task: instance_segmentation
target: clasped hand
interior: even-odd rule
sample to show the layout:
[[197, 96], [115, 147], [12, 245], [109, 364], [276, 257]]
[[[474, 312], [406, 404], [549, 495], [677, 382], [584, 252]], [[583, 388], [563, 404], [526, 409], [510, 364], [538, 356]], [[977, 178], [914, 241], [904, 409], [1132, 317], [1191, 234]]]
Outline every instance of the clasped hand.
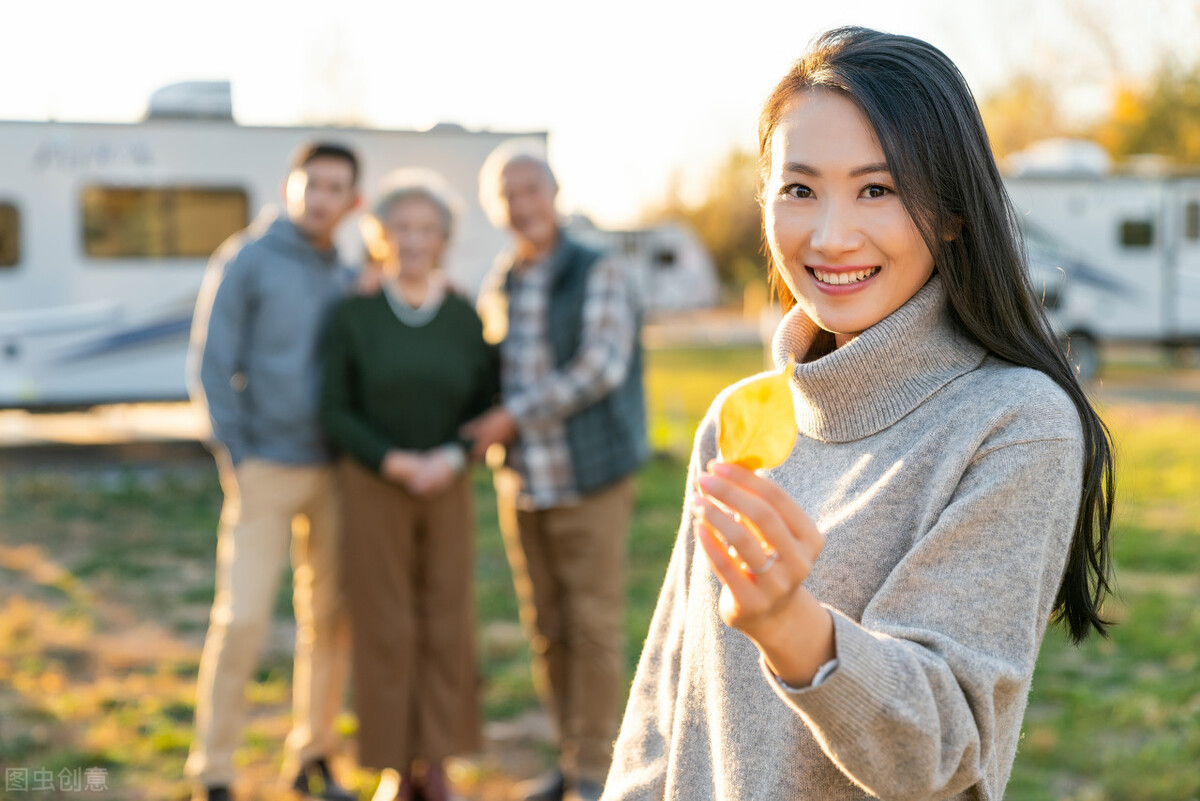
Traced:
[[803, 585], [824, 546], [824, 537], [808, 514], [779, 485], [740, 466], [714, 461], [698, 479], [700, 494], [693, 499], [694, 533], [722, 587], [718, 610], [723, 621], [752, 638], [776, 674], [789, 684], [808, 684], [819, 667], [834, 656], [832, 619]]
[[385, 479], [404, 488], [414, 495], [432, 495], [446, 489], [453, 481], [457, 474], [457, 470], [444, 453], [437, 449], [423, 452], [393, 449], [387, 452], [381, 466], [381, 473]]

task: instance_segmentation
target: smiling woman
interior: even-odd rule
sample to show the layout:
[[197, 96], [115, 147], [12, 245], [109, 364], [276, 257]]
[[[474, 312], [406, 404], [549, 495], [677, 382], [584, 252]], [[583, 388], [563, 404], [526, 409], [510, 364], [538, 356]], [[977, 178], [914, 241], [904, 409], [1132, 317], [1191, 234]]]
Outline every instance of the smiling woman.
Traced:
[[769, 97], [760, 120], [764, 226], [776, 285], [789, 309], [775, 335], [773, 359], [789, 379], [797, 436], [789, 456], [778, 467], [756, 471], [717, 459], [725, 403], [744, 394], [745, 381], [719, 395], [697, 433], [682, 525], [631, 693], [604, 799], [1001, 799], [1013, 763], [1037, 652], [1050, 619], [1063, 621], [1076, 641], [1106, 626], [1099, 609], [1108, 591], [1108, 536], [1113, 488], [1109, 436], [1057, 348], [1027, 279], [1016, 226], [970, 90], [947, 57], [924, 41], [845, 27], [820, 36]]
[[928, 280], [935, 266], [929, 249], [897, 193], [881, 147], [861, 109], [845, 95], [824, 89], [793, 95], [771, 138], [771, 167], [763, 207], [771, 255], [791, 296], [820, 327], [835, 334], [839, 346], [899, 308]]

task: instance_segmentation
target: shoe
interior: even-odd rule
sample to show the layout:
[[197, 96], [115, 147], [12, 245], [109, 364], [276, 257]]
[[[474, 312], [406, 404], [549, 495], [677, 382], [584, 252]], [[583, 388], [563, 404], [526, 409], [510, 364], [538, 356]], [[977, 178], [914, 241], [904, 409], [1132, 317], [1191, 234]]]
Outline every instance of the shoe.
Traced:
[[426, 767], [424, 772], [420, 779], [414, 782], [415, 788], [417, 792], [415, 796], [427, 801], [450, 801], [450, 792], [447, 777], [443, 767], [439, 764], [431, 764]]
[[223, 785], [198, 788], [193, 794], [192, 801], [233, 801], [228, 787]]
[[[326, 801], [357, 801], [358, 796], [342, 787], [335, 781], [325, 758], [321, 758], [307, 763], [302, 767], [293, 784], [293, 789], [302, 796], [320, 798]], [[313, 779], [319, 779], [320, 794], [313, 792]]]
[[566, 786], [565, 778], [561, 770], [554, 770], [540, 777], [518, 784], [513, 791], [512, 798], [516, 801], [562, 801], [564, 797]]
[[586, 779], [579, 779], [570, 792], [566, 794], [567, 801], [599, 801], [603, 793], [604, 787], [601, 783]]

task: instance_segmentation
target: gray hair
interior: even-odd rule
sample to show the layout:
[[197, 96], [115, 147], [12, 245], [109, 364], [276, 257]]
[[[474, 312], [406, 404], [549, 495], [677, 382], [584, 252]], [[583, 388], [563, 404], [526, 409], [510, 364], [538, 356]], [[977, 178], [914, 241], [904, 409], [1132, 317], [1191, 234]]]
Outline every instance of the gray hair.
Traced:
[[485, 212], [494, 225], [501, 228], [505, 223], [506, 210], [502, 204], [503, 174], [509, 166], [520, 163], [537, 165], [542, 171], [552, 190], [557, 193], [558, 183], [548, 161], [544, 142], [531, 138], [520, 138], [506, 141], [491, 152], [481, 169], [479, 176], [479, 199]]
[[453, 223], [462, 205], [450, 186], [440, 174], [424, 168], [402, 168], [391, 173], [380, 183], [379, 196], [368, 213], [380, 226], [395, 205], [411, 199], [422, 199], [434, 205], [441, 214], [445, 236], [449, 238], [453, 229]]

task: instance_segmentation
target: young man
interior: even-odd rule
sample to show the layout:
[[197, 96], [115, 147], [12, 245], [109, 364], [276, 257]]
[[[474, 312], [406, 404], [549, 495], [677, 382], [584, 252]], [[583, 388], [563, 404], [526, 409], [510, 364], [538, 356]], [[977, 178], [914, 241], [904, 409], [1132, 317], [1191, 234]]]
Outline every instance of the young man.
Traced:
[[506, 467], [496, 473], [499, 515], [525, 625], [533, 647], [535, 680], [556, 726], [561, 754], [558, 769], [517, 789], [522, 801], [598, 800], [610, 762], [624, 695], [624, 657], [621, 631], [624, 567], [634, 494], [632, 475], [646, 456], [644, 408], [637, 316], [631, 283], [618, 262], [573, 240], [559, 227], [554, 203], [558, 185], [542, 153], [517, 146], [503, 146], [490, 156], [480, 177], [481, 199], [495, 223], [507, 226], [514, 236], [514, 250], [498, 264], [479, 300], [487, 336], [500, 343], [502, 403], [465, 427], [477, 457], [494, 443], [506, 444]]
[[349, 655], [349, 629], [339, 591], [337, 571], [337, 509], [330, 454], [318, 424], [318, 338], [328, 309], [343, 293], [349, 281], [332, 243], [336, 227], [358, 203], [358, 160], [352, 152], [338, 145], [314, 142], [299, 149], [285, 185], [285, 213], [265, 212], [245, 231], [232, 238], [213, 256], [198, 299], [189, 356], [189, 383], [194, 399], [207, 405], [225, 500], [218, 537], [216, 595], [199, 670], [195, 736], [185, 770], [198, 785], [197, 798], [225, 801], [233, 780], [233, 756], [243, 726], [246, 686], [255, 669], [268, 634], [278, 586], [290, 550], [292, 554], [297, 635], [294, 668], [293, 728], [285, 746], [284, 773], [298, 791], [308, 793], [310, 778], [322, 778], [326, 800], [349, 801], [354, 797], [332, 781], [327, 760], [336, 746], [334, 720], [340, 709]]

